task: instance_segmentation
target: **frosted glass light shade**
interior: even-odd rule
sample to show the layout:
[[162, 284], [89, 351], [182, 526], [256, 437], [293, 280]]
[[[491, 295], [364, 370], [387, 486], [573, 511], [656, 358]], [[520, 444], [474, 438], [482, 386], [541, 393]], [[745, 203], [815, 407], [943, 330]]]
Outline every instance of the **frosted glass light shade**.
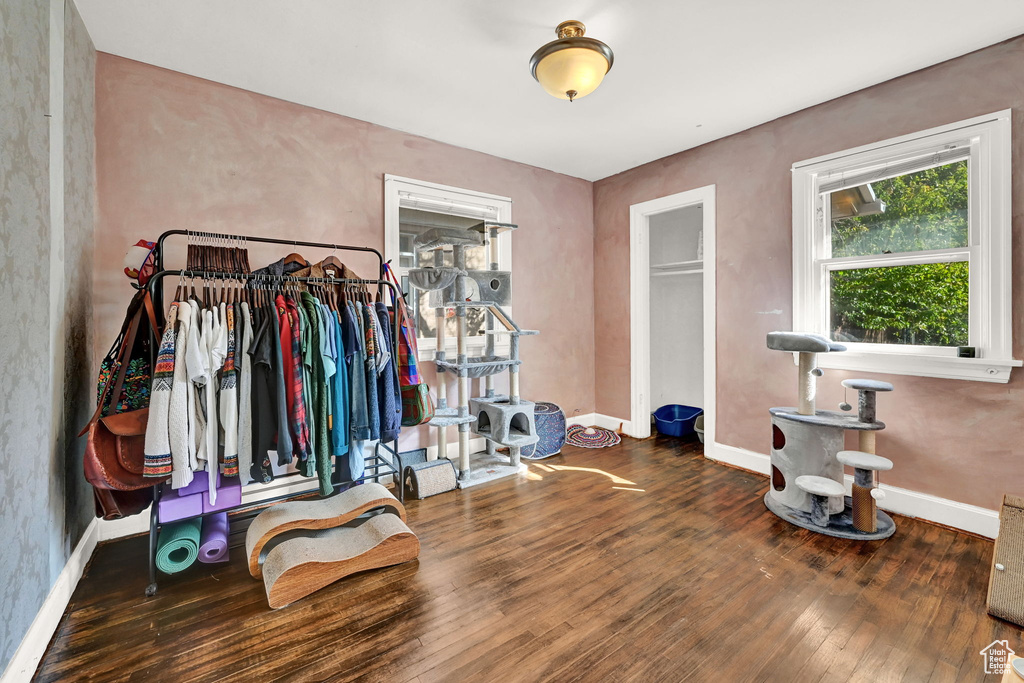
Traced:
[[569, 47], [551, 53], [543, 57], [536, 66], [536, 78], [546, 92], [555, 97], [563, 99], [575, 99], [586, 96], [595, 90], [601, 83], [610, 66], [609, 62], [603, 54], [588, 47]]
[[558, 39], [543, 46], [534, 53], [530, 60], [532, 73], [548, 94], [561, 99], [573, 100], [588, 95], [600, 85], [605, 75], [612, 67], [614, 56], [610, 47], [602, 42], [585, 36], [585, 27], [582, 22], [571, 20], [560, 23], [556, 29]]

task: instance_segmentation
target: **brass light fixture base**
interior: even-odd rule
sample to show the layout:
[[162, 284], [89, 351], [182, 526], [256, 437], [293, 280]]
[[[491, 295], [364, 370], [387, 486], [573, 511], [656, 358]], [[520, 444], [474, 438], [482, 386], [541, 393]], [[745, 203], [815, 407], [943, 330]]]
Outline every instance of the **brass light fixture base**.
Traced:
[[559, 39], [579, 37], [584, 36], [586, 28], [582, 22], [575, 20], [569, 20], [561, 23], [556, 27], [556, 34]]

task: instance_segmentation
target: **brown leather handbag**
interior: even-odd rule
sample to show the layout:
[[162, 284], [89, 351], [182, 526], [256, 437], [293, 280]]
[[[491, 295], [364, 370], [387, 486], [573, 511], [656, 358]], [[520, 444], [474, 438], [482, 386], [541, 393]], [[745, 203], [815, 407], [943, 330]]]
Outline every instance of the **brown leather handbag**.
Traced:
[[134, 410], [102, 416], [108, 395], [114, 397], [110, 404], [110, 410], [116, 410], [117, 400], [121, 396], [130, 358], [145, 317], [159, 340], [159, 333], [152, 302], [147, 291], [141, 291], [129, 307], [126, 333], [121, 336], [121, 343], [116, 352], [116, 372], [109, 376], [100, 393], [97, 409], [80, 436], [88, 430], [88, 438], [84, 458], [84, 473], [87, 480], [94, 488], [97, 516], [107, 519], [115, 519], [141, 512], [152, 501], [153, 487], [167, 478], [143, 477], [145, 433], [148, 421], [148, 408]]
[[84, 463], [86, 479], [95, 487], [114, 490], [129, 491], [152, 486], [161, 480], [143, 477], [145, 436], [149, 409], [145, 408], [99, 418], [90, 425]]

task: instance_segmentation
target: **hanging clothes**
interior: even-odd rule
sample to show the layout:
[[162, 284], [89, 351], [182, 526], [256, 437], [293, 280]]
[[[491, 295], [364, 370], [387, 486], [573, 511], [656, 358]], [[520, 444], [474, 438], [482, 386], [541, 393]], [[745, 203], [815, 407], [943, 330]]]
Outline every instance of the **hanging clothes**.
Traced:
[[314, 390], [313, 381], [313, 365], [310, 320], [300, 297], [295, 302], [298, 317], [302, 376], [302, 402], [305, 424], [307, 457], [305, 465], [301, 470], [306, 476], [311, 477], [317, 476], [316, 464], [317, 460], [315, 433], [316, 427], [316, 419], [312, 399]]
[[303, 390], [303, 371], [299, 314], [294, 301], [290, 294], [286, 295], [279, 294], [276, 298], [281, 334], [282, 351], [285, 361], [286, 400], [289, 414], [289, 428], [293, 443], [293, 455], [297, 459], [299, 470], [303, 470], [309, 456], [309, 438]]
[[238, 354], [241, 358], [239, 377], [238, 464], [238, 470], [242, 486], [248, 483], [252, 480], [252, 360], [249, 350], [252, 342], [253, 333], [249, 307], [246, 301], [240, 302], [242, 336]]
[[220, 308], [224, 315], [226, 344], [227, 351], [221, 371], [220, 396], [219, 401], [221, 427], [223, 432], [223, 460], [222, 473], [226, 476], [238, 476], [238, 413], [237, 372], [235, 365], [236, 345], [235, 328], [235, 312], [234, 305], [221, 303]]
[[366, 379], [365, 370], [366, 358], [361, 319], [355, 303], [348, 302], [345, 309], [344, 320], [344, 333], [343, 337], [349, 365], [350, 397], [350, 441], [368, 440], [370, 436], [369, 417], [367, 407]]
[[349, 453], [349, 435], [350, 421], [349, 417], [350, 393], [348, 374], [348, 355], [345, 349], [341, 320], [338, 312], [332, 311], [330, 318], [335, 340], [335, 353], [336, 371], [333, 384], [332, 397], [334, 403], [331, 433], [332, 453], [337, 458], [336, 463], [340, 463], [344, 460], [344, 468], [345, 472], [341, 475], [343, 479], [351, 479], [347, 459], [343, 459]]
[[319, 482], [321, 495], [327, 495], [332, 492], [330, 446], [327, 434], [327, 412], [326, 401], [327, 386], [320, 341], [320, 331], [322, 327], [319, 316], [319, 302], [307, 292], [302, 292], [300, 296], [309, 323], [310, 333], [309, 339], [310, 371], [311, 385], [309, 393], [314, 423], [311, 427], [311, 435], [317, 455], [316, 469]]
[[194, 425], [192, 400], [193, 394], [188, 377], [187, 364], [187, 351], [189, 347], [189, 338], [192, 333], [194, 315], [192, 307], [185, 301], [175, 305], [178, 329], [175, 345], [175, 360], [168, 417], [168, 429], [172, 460], [171, 487], [176, 489], [188, 485], [194, 477], [195, 457]]
[[387, 350], [394, 349], [390, 319], [387, 307], [383, 302], [377, 302], [375, 306], [378, 324], [378, 330], [381, 340], [383, 364], [378, 370], [378, 398], [381, 426], [381, 441], [397, 441], [401, 426], [401, 395], [398, 379], [397, 358]]
[[168, 420], [175, 363], [175, 326], [177, 306], [173, 303], [168, 312], [166, 326], [160, 342], [156, 365], [153, 372], [149, 413], [144, 444], [144, 464], [143, 475], [147, 477], [165, 477], [172, 472], [171, 449], [168, 428]]
[[349, 359], [350, 401], [350, 446], [348, 464], [350, 479], [357, 480], [365, 474], [366, 448], [371, 437], [367, 393], [366, 373], [365, 368], [367, 360], [361, 315], [357, 303], [349, 301], [346, 306], [345, 322], [347, 334], [351, 337], [351, 343], [346, 339], [346, 349]]
[[365, 304], [359, 303], [359, 309], [362, 317], [363, 327], [365, 356], [366, 398], [371, 440], [379, 440], [381, 435], [380, 428], [380, 415], [378, 405], [377, 378], [377, 368], [379, 352], [375, 321], [375, 313]]
[[276, 402], [277, 394], [274, 384], [275, 371], [273, 365], [273, 345], [270, 339], [272, 333], [271, 312], [266, 308], [257, 307], [253, 312], [256, 329], [250, 350], [253, 365], [252, 410], [253, 415], [252, 426], [253, 462], [251, 468], [251, 477], [259, 482], [268, 483], [274, 479], [269, 452], [274, 449], [277, 408]]
[[203, 328], [203, 314], [196, 300], [188, 300], [191, 313], [191, 330], [187, 340], [186, 357], [186, 372], [191, 394], [189, 418], [191, 429], [190, 465], [193, 472], [200, 470], [200, 453], [205, 440], [205, 388], [210, 379], [208, 372], [205, 351], [206, 345]]
[[[238, 476], [242, 484], [272, 482], [275, 469], [295, 464], [301, 474], [316, 478], [321, 495], [330, 495], [338, 483], [359, 480], [366, 474], [365, 459], [373, 456], [376, 440], [397, 440], [401, 418], [399, 383], [388, 308], [383, 303], [367, 304], [364, 296], [339, 300], [330, 280], [339, 273], [355, 278], [355, 274], [335, 259], [312, 265], [292, 255], [262, 269], [264, 276], [252, 279], [242, 288], [204, 282], [201, 299], [193, 283], [192, 292], [169, 305], [155, 369], [146, 446], [146, 474], [169, 477], [172, 488], [185, 487], [206, 469], [209, 502], [217, 504], [218, 475]], [[309, 284], [287, 280], [287, 273], [304, 271], [326, 281]]]
[[289, 419], [286, 396], [286, 385], [284, 379], [284, 362], [281, 341], [280, 321], [273, 306], [269, 306], [272, 333], [269, 341], [272, 348], [274, 367], [274, 381], [276, 416], [276, 445], [278, 466], [289, 465], [293, 458], [292, 442], [289, 427]]
[[225, 329], [221, 321], [218, 308], [214, 307], [204, 312], [204, 322], [207, 332], [206, 366], [210, 379], [205, 388], [205, 405], [206, 427], [204, 448], [202, 454], [209, 481], [208, 499], [211, 504], [216, 504], [218, 475], [220, 436], [220, 426], [217, 406], [219, 385], [216, 380], [218, 371], [222, 367], [227, 354], [227, 337]]

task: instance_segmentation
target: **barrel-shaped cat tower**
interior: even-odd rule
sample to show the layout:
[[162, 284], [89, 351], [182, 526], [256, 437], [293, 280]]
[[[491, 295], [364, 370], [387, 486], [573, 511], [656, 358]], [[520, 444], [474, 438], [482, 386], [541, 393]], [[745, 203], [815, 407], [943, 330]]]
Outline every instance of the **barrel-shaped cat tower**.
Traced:
[[[871, 380], [845, 380], [842, 385], [859, 392], [858, 414], [816, 409], [816, 381], [823, 373], [817, 366], [817, 353], [845, 352], [845, 347], [819, 335], [772, 331], [767, 338], [768, 349], [791, 352], [798, 355], [798, 407], [771, 407], [772, 435], [770, 481], [764, 500], [769, 510], [794, 525], [831, 536], [853, 539], [874, 540], [888, 538], [896, 531], [892, 518], [876, 507], [884, 492], [877, 487], [876, 472], [891, 469], [892, 461], [875, 454], [875, 434], [886, 426], [876, 419], [876, 394], [893, 390], [892, 384]], [[858, 433], [858, 450], [843, 450], [847, 430]], [[854, 469], [851, 496], [846, 496], [845, 465]]]

